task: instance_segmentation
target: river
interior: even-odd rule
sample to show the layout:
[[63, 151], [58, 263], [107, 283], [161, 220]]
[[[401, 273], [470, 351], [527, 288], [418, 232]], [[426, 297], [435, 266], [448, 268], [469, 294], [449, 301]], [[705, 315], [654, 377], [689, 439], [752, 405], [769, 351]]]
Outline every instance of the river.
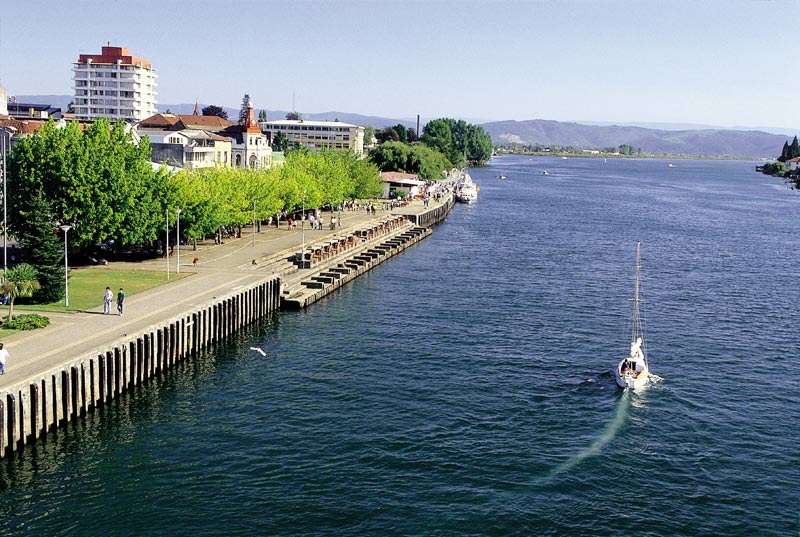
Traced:
[[[206, 353], [0, 464], [0, 534], [83, 535], [775, 535], [797, 535], [800, 498], [799, 417], [800, 195], [778, 180], [755, 173], [753, 162], [621, 159], [572, 159], [502, 156], [471, 173], [481, 188], [477, 204], [457, 207], [432, 236], [303, 312], [280, 314], [212, 352]], [[654, 380], [642, 393], [622, 393], [609, 372], [629, 348], [636, 241], [642, 242], [642, 285], [647, 347]]]

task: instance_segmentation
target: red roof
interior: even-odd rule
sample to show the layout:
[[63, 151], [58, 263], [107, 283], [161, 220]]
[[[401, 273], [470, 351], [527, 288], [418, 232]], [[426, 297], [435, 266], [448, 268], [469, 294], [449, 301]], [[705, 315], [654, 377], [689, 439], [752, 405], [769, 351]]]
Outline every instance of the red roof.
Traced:
[[125, 47], [119, 47], [103, 46], [101, 55], [81, 54], [78, 61], [74, 63], [82, 64], [86, 64], [90, 59], [92, 63], [99, 64], [116, 64], [119, 59], [123, 65], [134, 65], [150, 69], [152, 68], [150, 61], [146, 59], [130, 55], [129, 49]]
[[226, 128], [234, 124], [218, 116], [210, 116], [179, 114], [172, 114], [160, 113], [145, 119], [140, 122], [139, 126], [145, 128], [162, 128], [171, 127], [181, 122], [188, 128], [195, 128], [217, 130]]
[[794, 158], [786, 160], [785, 162], [790, 163], [800, 163], [800, 157], [794, 157]]
[[17, 130], [14, 134], [17, 136], [30, 135], [34, 133], [46, 124], [48, 120], [28, 120], [6, 119], [2, 119], [0, 122], [0, 128], [8, 126], [12, 127]]
[[417, 180], [419, 179], [417, 174], [408, 173], [402, 172], [395, 172], [381, 172], [380, 177], [385, 181], [394, 182], [392, 181], [407, 180]]

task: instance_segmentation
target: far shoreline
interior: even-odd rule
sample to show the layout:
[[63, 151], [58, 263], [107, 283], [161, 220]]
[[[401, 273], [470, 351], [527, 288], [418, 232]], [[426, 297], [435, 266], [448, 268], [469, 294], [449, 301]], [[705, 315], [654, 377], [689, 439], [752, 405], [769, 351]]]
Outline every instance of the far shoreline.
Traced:
[[538, 152], [516, 151], [496, 151], [493, 157], [510, 155], [525, 156], [548, 157], [554, 157], [608, 159], [639, 159], [662, 160], [716, 160], [739, 161], [765, 162], [771, 160], [765, 157], [721, 156], [679, 155], [671, 155], [667, 154], [661, 155], [629, 155], [602, 153], [598, 154], [582, 154], [563, 152]]

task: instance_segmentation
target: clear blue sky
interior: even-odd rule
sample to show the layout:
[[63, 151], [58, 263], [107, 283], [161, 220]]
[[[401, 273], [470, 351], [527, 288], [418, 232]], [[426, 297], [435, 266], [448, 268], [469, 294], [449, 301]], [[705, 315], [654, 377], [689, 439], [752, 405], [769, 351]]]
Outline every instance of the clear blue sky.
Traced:
[[800, 130], [800, 71], [797, 64], [800, 6], [797, 0], [527, 1], [302, 1], [54, 0], [5, 0], [0, 23], [0, 80], [11, 94], [71, 94], [71, 66], [80, 53], [96, 53], [109, 41], [151, 61], [159, 74], [158, 103], [199, 102], [238, 107], [244, 92], [250, 94], [257, 108], [291, 109], [294, 92], [298, 112], [340, 111], [392, 117], [462, 117], [487, 120], [530, 119], [690, 123], [729, 126], [783, 127]]

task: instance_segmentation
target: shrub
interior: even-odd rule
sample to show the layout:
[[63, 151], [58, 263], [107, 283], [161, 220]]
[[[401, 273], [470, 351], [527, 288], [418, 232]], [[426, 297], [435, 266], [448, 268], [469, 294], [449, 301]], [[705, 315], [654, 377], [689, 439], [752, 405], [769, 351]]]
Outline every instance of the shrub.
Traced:
[[32, 330], [45, 327], [50, 324], [49, 318], [38, 314], [23, 314], [16, 317], [11, 321], [8, 321], [2, 324], [2, 328], [17, 330]]

